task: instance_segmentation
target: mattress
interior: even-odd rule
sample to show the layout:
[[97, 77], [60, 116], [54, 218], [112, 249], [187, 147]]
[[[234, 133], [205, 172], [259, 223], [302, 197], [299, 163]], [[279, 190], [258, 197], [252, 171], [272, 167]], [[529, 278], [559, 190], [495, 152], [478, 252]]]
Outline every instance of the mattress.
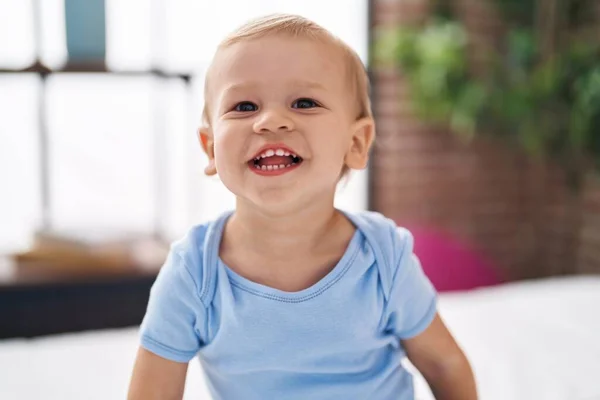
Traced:
[[[474, 370], [481, 400], [600, 400], [600, 277], [585, 277], [557, 278], [507, 284], [495, 287], [440, 295], [439, 309], [443, 318], [470, 360]], [[32, 339], [13, 339], [0, 341], [0, 399], [99, 400], [126, 398], [128, 383], [138, 343], [138, 328], [121, 329], [68, 334]], [[190, 365], [184, 399], [210, 400], [199, 363], [195, 359]], [[407, 363], [407, 367], [415, 372], [417, 398], [427, 400], [433, 398], [421, 376]]]

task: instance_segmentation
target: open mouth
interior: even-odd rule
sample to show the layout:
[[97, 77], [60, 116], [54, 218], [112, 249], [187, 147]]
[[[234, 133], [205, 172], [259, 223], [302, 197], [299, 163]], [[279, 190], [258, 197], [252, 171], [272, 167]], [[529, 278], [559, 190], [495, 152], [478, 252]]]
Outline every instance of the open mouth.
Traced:
[[258, 171], [284, 171], [300, 165], [303, 161], [301, 157], [284, 148], [277, 148], [275, 149], [268, 149], [263, 151], [248, 163], [251, 168]]

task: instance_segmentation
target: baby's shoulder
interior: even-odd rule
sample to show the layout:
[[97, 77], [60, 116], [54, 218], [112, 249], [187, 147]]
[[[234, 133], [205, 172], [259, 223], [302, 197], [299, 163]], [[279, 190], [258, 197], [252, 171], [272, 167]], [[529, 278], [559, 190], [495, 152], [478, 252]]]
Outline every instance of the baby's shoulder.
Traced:
[[383, 240], [383, 244], [392, 245], [400, 241], [412, 240], [412, 234], [405, 228], [400, 226], [392, 219], [376, 211], [359, 211], [361, 212], [347, 213], [347, 214], [359, 229], [370, 231], [378, 240]]
[[364, 234], [368, 241], [382, 252], [389, 264], [393, 264], [408, 250], [412, 253], [414, 240], [410, 231], [404, 227], [398, 226], [396, 222], [380, 213], [372, 211], [365, 211], [356, 213], [348, 213], [347, 215], [357, 227]]
[[179, 260], [179, 268], [185, 269], [186, 275], [193, 280], [202, 301], [205, 305], [210, 303], [214, 290], [213, 289], [216, 272], [216, 261], [218, 257], [218, 238], [213, 237], [217, 234], [215, 231], [217, 221], [212, 221], [206, 223], [192, 226], [182, 238], [173, 242], [170, 249], [171, 257], [175, 258]]
[[193, 267], [201, 268], [204, 254], [206, 251], [204, 247], [207, 236], [207, 233], [210, 227], [210, 223], [195, 225], [188, 230], [185, 235], [171, 244], [171, 252], [177, 255], [184, 263], [188, 268]]
[[349, 217], [363, 234], [368, 244], [374, 253], [379, 271], [384, 287], [391, 289], [393, 279], [405, 263], [405, 261], [413, 257], [414, 241], [413, 236], [409, 230], [403, 227], [398, 226], [395, 221], [377, 212], [368, 211], [358, 213], [348, 214]]

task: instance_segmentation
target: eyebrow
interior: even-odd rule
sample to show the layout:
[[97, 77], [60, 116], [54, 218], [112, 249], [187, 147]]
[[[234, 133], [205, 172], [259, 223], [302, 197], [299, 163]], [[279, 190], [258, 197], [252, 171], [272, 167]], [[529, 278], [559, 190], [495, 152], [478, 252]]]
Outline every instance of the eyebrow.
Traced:
[[[222, 92], [225, 93], [241, 91], [255, 88], [261, 85], [257, 82], [250, 82], [248, 83], [234, 83], [227, 86]], [[320, 83], [312, 81], [295, 80], [290, 83], [289, 87], [300, 88], [304, 88], [321, 90], [325, 90], [325, 87]]]

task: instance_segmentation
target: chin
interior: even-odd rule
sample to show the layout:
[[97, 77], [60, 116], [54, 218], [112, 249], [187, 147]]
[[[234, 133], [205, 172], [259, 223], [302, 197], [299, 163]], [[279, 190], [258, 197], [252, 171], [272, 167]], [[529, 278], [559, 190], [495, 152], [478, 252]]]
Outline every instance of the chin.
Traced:
[[289, 210], [297, 207], [301, 200], [298, 195], [294, 195], [296, 191], [274, 190], [266, 190], [254, 196], [253, 203], [257, 206], [267, 209], [274, 212]]
[[281, 181], [276, 178], [271, 182], [271, 178], [266, 178], [260, 177], [261, 181], [257, 182], [253, 179], [243, 182], [239, 182], [241, 185], [226, 185], [231, 192], [238, 198], [238, 206], [248, 205], [252, 208], [263, 210], [271, 214], [288, 214], [310, 206], [311, 204], [320, 203], [327, 199], [331, 198], [332, 203], [336, 191], [337, 181], [331, 184], [322, 182], [318, 179], [309, 180], [303, 179], [285, 180]]
[[242, 207], [246, 209], [252, 209], [274, 216], [286, 216], [297, 211], [300, 208], [305, 207], [306, 200], [298, 196], [294, 196], [294, 192], [277, 190], [266, 190], [256, 193], [236, 194], [237, 200], [236, 208]]

